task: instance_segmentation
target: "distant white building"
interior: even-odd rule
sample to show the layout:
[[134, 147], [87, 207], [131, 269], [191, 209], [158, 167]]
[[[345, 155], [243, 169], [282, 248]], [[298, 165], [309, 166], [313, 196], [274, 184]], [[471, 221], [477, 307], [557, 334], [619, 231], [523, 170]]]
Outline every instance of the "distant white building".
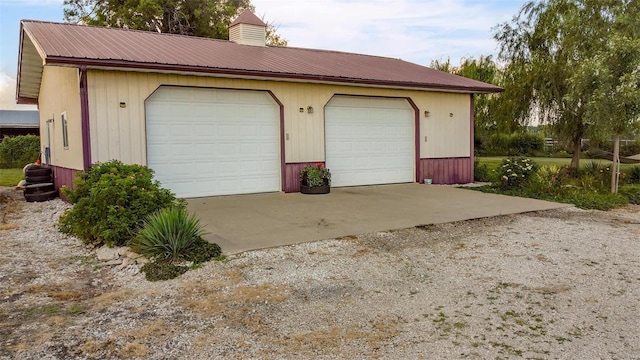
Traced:
[[39, 111], [0, 110], [0, 141], [6, 136], [14, 136], [31, 134], [36, 135], [40, 135], [39, 126]]

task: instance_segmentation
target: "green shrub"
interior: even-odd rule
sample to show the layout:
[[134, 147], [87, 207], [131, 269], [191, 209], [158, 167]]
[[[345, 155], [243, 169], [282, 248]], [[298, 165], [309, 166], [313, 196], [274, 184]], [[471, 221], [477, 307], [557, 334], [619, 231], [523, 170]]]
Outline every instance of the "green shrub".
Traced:
[[490, 170], [488, 168], [487, 164], [480, 164], [477, 158], [474, 161], [474, 181], [485, 182], [490, 182], [494, 179], [492, 179]]
[[497, 133], [492, 134], [487, 138], [478, 138], [474, 139], [475, 143], [482, 146], [478, 148], [483, 156], [538, 156], [544, 153], [544, 138], [540, 135], [527, 132], [525, 133], [515, 133], [511, 134]]
[[170, 262], [185, 260], [188, 255], [195, 251], [196, 242], [200, 239], [205, 232], [203, 227], [200, 222], [193, 214], [189, 214], [185, 209], [177, 207], [171, 207], [162, 209], [156, 213], [148, 215], [145, 220], [144, 225], [136, 237], [131, 240], [130, 244], [134, 250], [148, 258]]
[[175, 265], [168, 262], [149, 262], [141, 267], [140, 271], [144, 273], [146, 280], [150, 281], [154, 281], [167, 280], [175, 278], [183, 274], [188, 271], [188, 267]]
[[[625, 157], [632, 156], [640, 153], [640, 140], [636, 140], [632, 142], [621, 142], [619, 150], [620, 156]], [[607, 152], [612, 153], [614, 150], [614, 141], [600, 141], [589, 145], [589, 152], [595, 155], [602, 154], [603, 152]]]
[[[537, 165], [532, 164], [525, 159], [515, 159], [511, 158], [504, 160], [497, 170], [502, 181], [492, 186], [477, 187], [472, 189], [484, 192], [533, 198], [572, 204], [582, 209], [610, 210], [640, 200], [640, 185], [628, 185], [620, 188], [620, 194], [611, 194], [609, 188], [603, 185], [611, 174], [610, 170], [598, 163], [588, 164], [586, 171], [576, 172], [567, 166], [562, 167], [554, 166], [544, 166], [537, 170]], [[530, 180], [515, 184], [518, 179], [526, 179], [526, 177], [518, 176], [523, 169], [530, 171]]]
[[601, 163], [599, 161], [595, 161], [591, 160], [593, 161], [588, 162], [584, 165], [583, 170], [585, 173], [590, 174], [594, 176], [597, 176], [599, 172], [602, 167]]
[[640, 185], [624, 185], [626, 186], [621, 186], [619, 189], [619, 194], [626, 197], [631, 204], [636, 204], [636, 205], [640, 204]]
[[629, 170], [629, 174], [628, 181], [630, 184], [640, 184], [640, 166], [634, 166]]
[[194, 247], [190, 252], [186, 254], [185, 259], [187, 261], [193, 262], [195, 264], [199, 264], [203, 263], [212, 259], [220, 258], [222, 256], [222, 252], [220, 246], [214, 243], [210, 243], [205, 240], [199, 237], [194, 243]]
[[538, 166], [534, 160], [523, 158], [515, 158], [511, 157], [503, 160], [497, 170], [497, 186], [502, 189], [519, 188], [524, 188], [529, 184], [531, 176], [538, 170]]
[[624, 196], [620, 194], [602, 194], [593, 192], [579, 191], [573, 191], [568, 194], [562, 202], [572, 203], [577, 207], [584, 209], [605, 210], [610, 210], [628, 204], [628, 199]]
[[145, 166], [137, 165], [125, 165], [116, 160], [104, 163], [97, 164], [86, 172], [80, 173], [76, 176], [74, 189], [63, 188], [63, 192], [74, 206], [61, 216], [59, 222], [59, 229], [65, 233], [75, 235], [86, 243], [93, 244], [97, 246], [104, 244], [108, 246], [124, 245], [135, 236], [140, 225], [147, 216], [163, 208], [177, 205], [175, 195], [167, 189], [161, 188], [158, 182], [152, 180], [153, 171]]
[[531, 185], [533, 189], [541, 193], [556, 194], [561, 191], [563, 185], [565, 185], [567, 181], [566, 173], [564, 168], [553, 165], [544, 165], [536, 172]]
[[544, 147], [544, 139], [542, 136], [530, 133], [514, 133], [509, 138], [509, 142], [508, 146], [510, 155], [533, 155], [537, 152], [541, 152]]
[[550, 155], [550, 157], [555, 158], [567, 158], [571, 157], [571, 153], [570, 155], [566, 150], [561, 150], [553, 152]]
[[632, 156], [638, 154], [640, 154], [640, 140], [636, 140], [636, 141], [623, 144], [620, 147], [620, 155], [625, 157]]
[[485, 156], [501, 156], [508, 155], [509, 144], [510, 142], [509, 135], [500, 133], [495, 133], [490, 136], [488, 140], [484, 145], [485, 151]]
[[604, 165], [597, 161], [591, 161], [585, 165], [581, 173], [591, 175], [594, 179], [593, 186], [596, 191], [602, 192], [606, 192], [610, 190], [611, 184], [611, 169], [608, 165]]
[[0, 168], [23, 168], [24, 166], [37, 160], [40, 153], [40, 137], [35, 135], [23, 135], [25, 136], [5, 137], [0, 143]]

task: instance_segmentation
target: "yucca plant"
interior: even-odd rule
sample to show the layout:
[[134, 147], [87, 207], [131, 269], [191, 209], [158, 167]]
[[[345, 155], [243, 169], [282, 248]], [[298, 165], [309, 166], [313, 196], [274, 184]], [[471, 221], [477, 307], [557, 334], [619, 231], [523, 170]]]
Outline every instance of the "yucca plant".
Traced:
[[598, 174], [602, 171], [599, 171], [603, 168], [600, 162], [596, 161], [591, 161], [587, 163], [586, 163], [584, 167], [584, 171], [588, 174], [590, 174], [594, 176], [598, 176]]
[[149, 258], [153, 258], [157, 260], [171, 262], [184, 260], [194, 248], [198, 242], [205, 233], [204, 229], [199, 220], [195, 215], [188, 213], [185, 209], [177, 207], [168, 207], [148, 216], [144, 223], [143, 227], [132, 241], [131, 245], [139, 253]]

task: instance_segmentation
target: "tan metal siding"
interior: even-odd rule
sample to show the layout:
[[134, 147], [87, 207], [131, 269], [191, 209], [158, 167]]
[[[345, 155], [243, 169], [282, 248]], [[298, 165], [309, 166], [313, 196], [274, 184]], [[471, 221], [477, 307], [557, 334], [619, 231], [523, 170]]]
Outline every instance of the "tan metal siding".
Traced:
[[[74, 68], [44, 66], [38, 106], [40, 115], [40, 127], [42, 136], [41, 147], [44, 155], [44, 148], [47, 144], [47, 119], [55, 119], [51, 126], [51, 165], [73, 169], [83, 169], [82, 136], [79, 81], [78, 70]], [[63, 136], [61, 116], [62, 112], [66, 112], [67, 122], [68, 146], [65, 150], [63, 144]]]
[[[90, 70], [88, 78], [91, 128], [92, 160], [101, 162], [120, 158], [123, 162], [146, 164], [145, 99], [161, 85], [197, 86], [219, 88], [269, 90], [284, 104], [285, 162], [290, 163], [316, 162], [325, 160], [324, 133], [324, 108], [334, 94], [397, 97], [411, 98], [420, 110], [421, 134], [427, 132], [430, 142], [421, 141], [421, 158], [436, 157], [462, 157], [470, 155], [469, 142], [469, 95], [405, 90], [384, 89], [349, 86], [272, 81], [233, 79], [136, 72], [123, 72]], [[432, 116], [426, 119], [423, 112], [428, 109]], [[120, 108], [119, 102], [126, 102], [126, 108]], [[309, 107], [313, 107], [313, 113], [308, 112]], [[447, 117], [450, 112], [455, 115], [451, 118]], [[438, 123], [432, 124], [438, 118]]]
[[[471, 153], [470, 144], [470, 99], [468, 94], [461, 94], [431, 93], [423, 104], [418, 104], [421, 110], [421, 139], [420, 137], [421, 158], [444, 158], [469, 157]], [[430, 117], [425, 116], [424, 111], [429, 111]]]

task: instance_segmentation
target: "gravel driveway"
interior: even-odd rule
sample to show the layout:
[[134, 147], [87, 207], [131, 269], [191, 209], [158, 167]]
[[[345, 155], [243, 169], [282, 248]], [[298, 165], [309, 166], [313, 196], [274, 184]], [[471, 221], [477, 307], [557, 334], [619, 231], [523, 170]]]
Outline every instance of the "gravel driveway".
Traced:
[[223, 262], [212, 262], [171, 281], [148, 283], [133, 264], [124, 268], [103, 266], [95, 259], [95, 251], [84, 246], [79, 240], [59, 234], [52, 225], [68, 206], [58, 199], [44, 204], [5, 200], [0, 200], [0, 359], [104, 359], [127, 358], [164, 359], [299, 359], [303, 358], [350, 359], [380, 358], [389, 359], [529, 358], [554, 359], [640, 359], [640, 206], [629, 207], [608, 212], [588, 211], [571, 208], [346, 237], [233, 255]]

